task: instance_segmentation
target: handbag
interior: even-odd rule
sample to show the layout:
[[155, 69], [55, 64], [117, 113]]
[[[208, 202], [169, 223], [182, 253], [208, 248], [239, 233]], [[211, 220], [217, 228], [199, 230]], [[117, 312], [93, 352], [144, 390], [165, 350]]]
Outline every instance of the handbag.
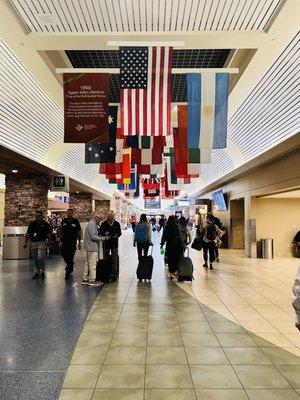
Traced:
[[192, 245], [190, 246], [194, 249], [198, 251], [201, 251], [203, 247], [203, 240], [201, 238], [197, 237], [193, 240], [193, 241]]

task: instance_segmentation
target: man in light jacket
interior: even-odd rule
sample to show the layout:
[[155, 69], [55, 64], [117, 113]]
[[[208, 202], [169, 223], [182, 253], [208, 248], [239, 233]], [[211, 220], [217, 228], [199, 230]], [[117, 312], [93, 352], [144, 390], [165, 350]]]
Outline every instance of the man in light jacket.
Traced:
[[103, 241], [106, 240], [105, 237], [98, 235], [98, 230], [103, 219], [103, 213], [95, 212], [92, 220], [87, 224], [84, 236], [84, 247], [86, 251], [86, 263], [82, 281], [81, 283], [82, 285], [97, 286], [101, 286], [103, 283], [96, 281], [96, 268], [97, 262], [99, 255], [99, 250], [103, 247], [98, 245]]
[[295, 280], [294, 284], [293, 291], [295, 297], [293, 302], [293, 306], [295, 310], [296, 316], [296, 321], [295, 325], [298, 329], [300, 332], [300, 268], [299, 266], [298, 271]]

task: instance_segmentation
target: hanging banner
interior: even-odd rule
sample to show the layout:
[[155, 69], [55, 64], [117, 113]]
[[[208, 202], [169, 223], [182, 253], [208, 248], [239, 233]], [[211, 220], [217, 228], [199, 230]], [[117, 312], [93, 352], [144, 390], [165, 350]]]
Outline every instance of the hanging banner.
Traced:
[[85, 143], [95, 141], [98, 143], [108, 143], [108, 134], [109, 130], [108, 117], [109, 85], [109, 74], [86, 73], [68, 74], [63, 74], [64, 98], [64, 143]]

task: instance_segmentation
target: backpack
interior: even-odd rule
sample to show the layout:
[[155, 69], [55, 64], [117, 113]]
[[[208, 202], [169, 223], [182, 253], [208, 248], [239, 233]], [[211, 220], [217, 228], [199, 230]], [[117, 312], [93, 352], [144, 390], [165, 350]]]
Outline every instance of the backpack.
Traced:
[[187, 244], [188, 235], [187, 228], [181, 225], [179, 225], [179, 229], [182, 240], [185, 243], [183, 244]]
[[143, 243], [147, 242], [148, 230], [148, 226], [144, 224], [138, 224], [135, 229], [135, 236], [134, 238], [135, 242], [139, 243]]
[[217, 236], [217, 232], [216, 225], [212, 223], [208, 225], [206, 232], [206, 236], [208, 240], [213, 241], [215, 240]]

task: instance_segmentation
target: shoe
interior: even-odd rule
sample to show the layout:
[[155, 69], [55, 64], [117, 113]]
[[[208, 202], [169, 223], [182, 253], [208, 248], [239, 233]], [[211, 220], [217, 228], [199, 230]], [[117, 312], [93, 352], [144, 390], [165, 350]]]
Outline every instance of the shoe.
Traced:
[[32, 278], [33, 280], [38, 279], [40, 275], [39, 271], [36, 271], [33, 276]]
[[41, 279], [45, 279], [45, 272], [43, 271], [41, 271], [40, 275]]
[[89, 282], [89, 286], [92, 286], [99, 287], [103, 285], [103, 283], [98, 281], [92, 281], [94, 282]]
[[82, 280], [81, 283], [81, 285], [89, 285], [89, 281], [86, 280]]
[[210, 270], [213, 270], [214, 269], [212, 264], [210, 264]]
[[139, 279], [139, 283], [142, 283], [142, 279]]
[[207, 263], [204, 263], [203, 266], [205, 269], [208, 269], [208, 267]]
[[218, 259], [217, 257], [216, 262], [220, 262], [219, 257]]

